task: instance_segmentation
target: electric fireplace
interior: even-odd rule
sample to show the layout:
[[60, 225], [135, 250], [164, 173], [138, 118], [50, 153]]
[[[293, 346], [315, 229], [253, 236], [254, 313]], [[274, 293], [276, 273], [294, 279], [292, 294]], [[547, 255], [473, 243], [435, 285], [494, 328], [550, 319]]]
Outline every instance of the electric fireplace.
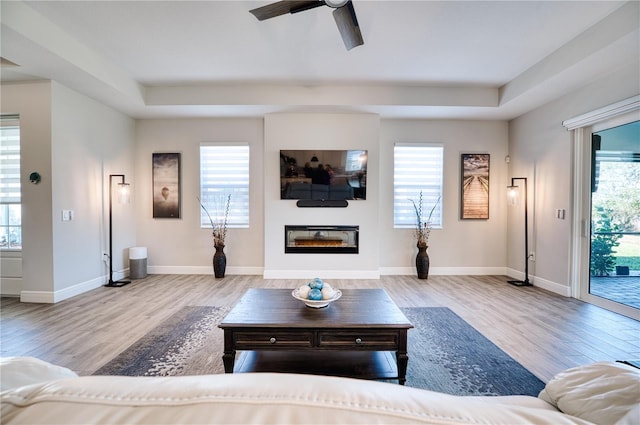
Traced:
[[303, 254], [312, 253], [351, 254], [358, 254], [359, 250], [359, 226], [335, 226], [313, 225], [285, 225], [285, 253], [296, 253]]

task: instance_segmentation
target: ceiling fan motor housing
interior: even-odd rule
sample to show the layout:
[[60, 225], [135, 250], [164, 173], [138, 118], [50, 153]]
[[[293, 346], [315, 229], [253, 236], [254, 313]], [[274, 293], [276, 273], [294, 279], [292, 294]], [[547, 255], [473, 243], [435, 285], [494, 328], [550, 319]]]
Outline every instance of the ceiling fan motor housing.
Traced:
[[343, 6], [349, 1], [347, 0], [324, 0], [325, 4], [330, 7], [334, 8], [338, 8]]

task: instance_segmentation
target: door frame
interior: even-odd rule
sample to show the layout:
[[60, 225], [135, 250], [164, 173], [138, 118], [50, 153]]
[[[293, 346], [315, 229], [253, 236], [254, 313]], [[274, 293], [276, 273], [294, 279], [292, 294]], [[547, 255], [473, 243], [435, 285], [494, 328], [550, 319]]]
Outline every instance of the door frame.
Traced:
[[640, 120], [640, 95], [638, 95], [562, 122], [564, 126], [572, 132], [572, 196], [571, 237], [570, 274], [571, 296], [586, 302], [635, 319], [640, 321], [640, 310], [593, 295], [589, 293], [590, 267], [591, 189], [591, 149], [592, 145], [591, 138], [593, 133], [635, 121]]

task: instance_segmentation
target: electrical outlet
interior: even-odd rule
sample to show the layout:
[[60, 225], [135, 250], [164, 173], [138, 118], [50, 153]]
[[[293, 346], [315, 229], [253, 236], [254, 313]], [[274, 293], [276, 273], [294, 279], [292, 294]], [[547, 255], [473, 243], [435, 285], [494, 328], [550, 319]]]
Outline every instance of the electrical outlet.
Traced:
[[531, 251], [529, 255], [530, 261], [536, 262], [534, 261], [536, 261], [535, 252], [533, 251]]
[[102, 258], [104, 263], [108, 263], [109, 261], [109, 255], [105, 252], [103, 252], [103, 256]]

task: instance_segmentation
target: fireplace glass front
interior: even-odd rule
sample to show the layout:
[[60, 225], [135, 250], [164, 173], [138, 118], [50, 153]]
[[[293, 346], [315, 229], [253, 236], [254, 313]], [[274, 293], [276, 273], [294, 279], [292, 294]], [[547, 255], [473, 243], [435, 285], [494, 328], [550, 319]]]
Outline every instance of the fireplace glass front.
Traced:
[[315, 225], [311, 226], [297, 225], [293, 226], [285, 225], [285, 253], [334, 253], [357, 254], [359, 246], [359, 226], [323, 226]]

